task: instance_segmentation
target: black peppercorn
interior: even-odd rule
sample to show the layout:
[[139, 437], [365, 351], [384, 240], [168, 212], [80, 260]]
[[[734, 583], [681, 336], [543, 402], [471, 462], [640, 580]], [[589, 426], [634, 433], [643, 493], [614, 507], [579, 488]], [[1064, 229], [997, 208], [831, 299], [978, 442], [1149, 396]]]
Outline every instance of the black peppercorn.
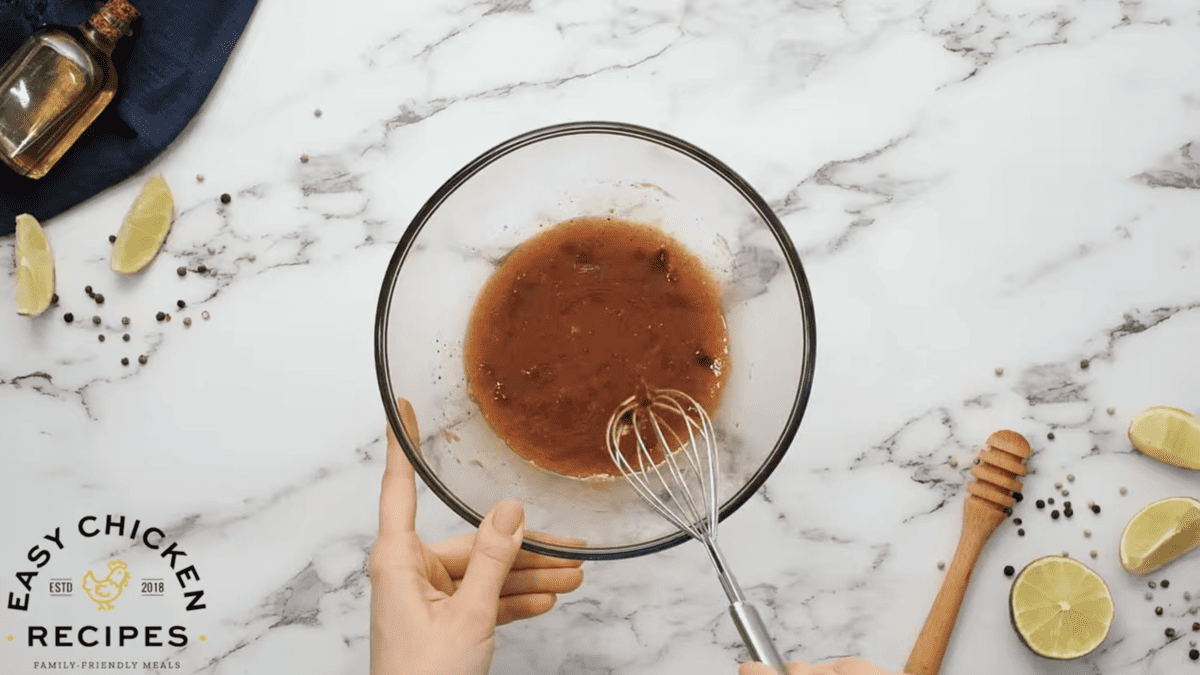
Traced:
[[1163, 607], [1159, 606], [1154, 609], [1154, 611], [1156, 615], [1160, 616], [1162, 615], [1164, 611]]
[[1102, 511], [1100, 506], [1096, 504], [1092, 504], [1090, 508], [1094, 512], [1092, 513], [1098, 514]]
[[1051, 517], [1054, 519], [1058, 519], [1060, 516], [1060, 512], [1056, 509], [1051, 512]]
[[1044, 500], [1038, 499], [1035, 504], [1038, 509], [1042, 509], [1044, 508], [1046, 504]]
[[1160, 587], [1165, 589], [1169, 587], [1170, 583], [1168, 580], [1165, 579], [1160, 582]]
[[202, 264], [197, 267], [196, 272], [202, 274], [207, 272], [207, 267]]
[[1020, 526], [1023, 522], [1021, 518], [1015, 518], [1013, 521], [1014, 524]]
[[145, 365], [148, 361], [148, 357], [145, 355], [140, 355], [138, 358], [139, 363], [143, 365]]
[[1080, 367], [1083, 369], [1087, 369], [1090, 365], [1090, 361], [1087, 359], [1083, 359], [1080, 363]]
[[129, 360], [127, 357], [123, 357], [121, 360], [122, 365], [124, 366], [128, 366], [129, 364]]
[[87, 285], [84, 290], [86, 294], [90, 297], [94, 295], [93, 287], [91, 285]]
[[1048, 498], [1047, 503], [1051, 505], [1053, 505], [1055, 504], [1055, 500], [1052, 496], [1051, 498]]
[[1164, 633], [1167, 638], [1173, 638], [1176, 636], [1176, 632], [1174, 628], [1169, 627], [1165, 629]]
[[1011, 493], [1013, 497], [1017, 502], [1021, 502], [1023, 499], [1023, 495], [1020, 491], [1015, 491]]
[[104, 334], [99, 334], [98, 337], [98, 341], [100, 342], [104, 342], [105, 340], [106, 339]]
[[1072, 517], [1074, 513], [1072, 509], [1068, 508], [1063, 511], [1064, 516], [1068, 517]]
[[92, 321], [94, 325], [100, 325], [102, 321], [101, 319], [102, 318], [97, 315], [96, 315], [92, 317]]
[[69, 313], [64, 314], [63, 318], [66, 323], [70, 323], [73, 322], [74, 318], [72, 313], [68, 312]]
[[182, 299], [178, 300], [177, 301], [177, 307], [181, 309], [185, 307], [186, 305], [185, 300], [184, 302]]
[[123, 341], [127, 341], [126, 342], [130, 341], [131, 337], [128, 333], [127, 333], [122, 336]]
[[1010, 577], [1014, 575], [1015, 571], [1014, 567], [1010, 565], [1004, 567], [1004, 574]]
[[1065, 501], [1064, 504], [1064, 508], [1068, 509], [1072, 508], [1072, 503], [1069, 501]]
[[163, 321], [166, 317], [165, 313], [160, 311], [161, 312], [157, 312], [155, 316], [157, 321]]
[[228, 193], [224, 193], [220, 196], [220, 200], [222, 204], [227, 204], [231, 203], [231, 197]]
[[1054, 440], [1055, 439], [1055, 435], [1053, 432], [1049, 432], [1046, 437], [1050, 440]]
[[123, 317], [121, 321], [123, 325], [129, 325], [131, 322], [130, 318], [127, 316]]
[[108, 239], [110, 243], [115, 243], [116, 239], [117, 239], [116, 235], [109, 235]]
[[186, 275], [187, 271], [186, 267], [182, 266], [181, 266], [176, 269], [178, 276], [182, 277]]
[[1189, 651], [1189, 658], [1193, 660], [1200, 660], [1200, 650], [1194, 649], [1194, 648]]
[[100, 293], [96, 293], [93, 298], [97, 304], [103, 304], [105, 300], [104, 295]]
[[1019, 528], [1017, 532], [1018, 536], [1025, 536], [1025, 531], [1023, 528]]
[[57, 305], [59, 301], [59, 296], [55, 293], [56, 294], [52, 294], [51, 300], [51, 304]]

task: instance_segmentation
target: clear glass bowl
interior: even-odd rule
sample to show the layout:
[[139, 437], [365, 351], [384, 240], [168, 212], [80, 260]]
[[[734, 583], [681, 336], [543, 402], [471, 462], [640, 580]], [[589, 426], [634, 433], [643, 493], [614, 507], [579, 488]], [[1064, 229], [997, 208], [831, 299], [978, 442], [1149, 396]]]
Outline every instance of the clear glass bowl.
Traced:
[[810, 393], [815, 357], [815, 325], [809, 285], [791, 240], [764, 200], [734, 171], [699, 148], [662, 132], [621, 123], [579, 122], [538, 129], [491, 148], [454, 175], [427, 201], [401, 238], [386, 272], [377, 309], [375, 351], [380, 389], [390, 425], [400, 430], [397, 396], [413, 404], [423, 435], [417, 448], [397, 434], [418, 475], [452, 509], [476, 527], [499, 499], [517, 497], [528, 513], [525, 548], [552, 556], [588, 559], [612, 559], [639, 556], [679, 544], [688, 537], [645, 504], [622, 478], [581, 480], [544, 471], [516, 455], [491, 429], [469, 394], [462, 351], [469, 317], [479, 291], [506, 253], [544, 228], [580, 216], [607, 215], [659, 226], [699, 256], [720, 283], [730, 342], [730, 371], [718, 410], [711, 411], [719, 442], [721, 519], [733, 512], [762, 485], [787, 450], [797, 430]]

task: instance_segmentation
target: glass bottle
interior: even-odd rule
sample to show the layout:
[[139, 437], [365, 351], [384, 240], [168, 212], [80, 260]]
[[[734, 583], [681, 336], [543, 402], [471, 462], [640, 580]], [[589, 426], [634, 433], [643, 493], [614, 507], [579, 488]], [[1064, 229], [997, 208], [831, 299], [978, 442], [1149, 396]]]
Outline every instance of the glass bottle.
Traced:
[[36, 179], [45, 175], [88, 127], [112, 99], [118, 82], [110, 54], [139, 12], [126, 0], [109, 0], [85, 22], [73, 27], [48, 26], [38, 29], [0, 69], [0, 159], [20, 174]]

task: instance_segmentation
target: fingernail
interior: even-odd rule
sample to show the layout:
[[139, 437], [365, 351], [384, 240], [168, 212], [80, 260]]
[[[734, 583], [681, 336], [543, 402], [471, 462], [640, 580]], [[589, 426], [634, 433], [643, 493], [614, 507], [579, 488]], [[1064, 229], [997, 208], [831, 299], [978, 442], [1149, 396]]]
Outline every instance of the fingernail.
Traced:
[[493, 526], [500, 532], [508, 536], [515, 534], [524, 518], [524, 512], [522, 504], [517, 500], [509, 498], [502, 501], [495, 507], [493, 519]]
[[407, 435], [410, 442], [416, 445], [419, 441], [419, 434], [417, 421], [415, 412], [410, 402], [402, 398], [398, 398], [397, 401], [398, 410], [401, 420], [403, 431]]

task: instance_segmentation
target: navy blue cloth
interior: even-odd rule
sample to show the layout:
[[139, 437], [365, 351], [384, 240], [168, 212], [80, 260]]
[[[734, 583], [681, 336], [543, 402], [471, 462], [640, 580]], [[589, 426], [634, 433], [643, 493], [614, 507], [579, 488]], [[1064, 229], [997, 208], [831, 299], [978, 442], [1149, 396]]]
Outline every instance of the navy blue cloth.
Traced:
[[[132, 34], [121, 38], [113, 54], [119, 80], [114, 100], [45, 177], [35, 180], [23, 177], [0, 162], [0, 237], [14, 232], [16, 215], [28, 212], [40, 220], [49, 219], [131, 176], [158, 156], [183, 130], [207, 98], [252, 12], [257, 0], [129, 0], [142, 15], [132, 24]], [[6, 61], [35, 29], [44, 24], [76, 25], [86, 20], [97, 7], [93, 0], [0, 0], [0, 60]]]

